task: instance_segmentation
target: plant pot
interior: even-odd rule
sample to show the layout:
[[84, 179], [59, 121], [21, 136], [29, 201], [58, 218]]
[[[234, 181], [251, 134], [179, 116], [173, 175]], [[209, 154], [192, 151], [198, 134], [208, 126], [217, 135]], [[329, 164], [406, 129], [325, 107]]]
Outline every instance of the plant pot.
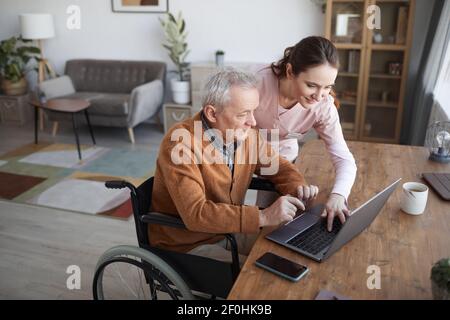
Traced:
[[12, 95], [10, 96], [22, 95], [26, 93], [27, 91], [27, 82], [25, 78], [25, 76], [18, 81], [17, 82], [13, 82], [9, 80], [3, 79], [1, 83], [1, 86], [3, 91], [5, 95]]
[[224, 65], [224, 54], [216, 54], [215, 58], [216, 66], [221, 67], [225, 66]]
[[190, 101], [190, 82], [188, 81], [181, 81], [174, 79], [173, 78], [171, 82], [173, 101], [178, 104], [188, 104]]
[[436, 300], [450, 300], [450, 292], [445, 288], [439, 287], [433, 280], [432, 283], [432, 289], [433, 299]]

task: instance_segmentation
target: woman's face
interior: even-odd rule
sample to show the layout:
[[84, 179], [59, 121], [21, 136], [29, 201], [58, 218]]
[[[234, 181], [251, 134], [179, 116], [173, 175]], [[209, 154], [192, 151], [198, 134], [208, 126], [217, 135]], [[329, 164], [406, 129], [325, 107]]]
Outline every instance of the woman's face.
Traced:
[[288, 65], [287, 76], [293, 82], [292, 90], [293, 90], [292, 94], [303, 107], [310, 108], [318, 104], [320, 101], [328, 96], [335, 83], [338, 71], [337, 69], [328, 64], [323, 64], [310, 68], [304, 72], [300, 72], [296, 77], [292, 73], [292, 69], [290, 65]]

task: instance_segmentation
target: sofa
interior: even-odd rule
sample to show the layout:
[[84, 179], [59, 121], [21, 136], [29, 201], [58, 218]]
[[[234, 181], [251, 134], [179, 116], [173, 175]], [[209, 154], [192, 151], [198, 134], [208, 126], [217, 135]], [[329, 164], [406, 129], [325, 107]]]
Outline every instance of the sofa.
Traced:
[[[72, 99], [84, 99], [89, 101], [91, 105], [88, 110], [91, 124], [101, 126], [127, 127], [131, 142], [135, 143], [133, 128], [142, 122], [158, 114], [163, 102], [164, 92], [164, 81], [166, 70], [165, 62], [149, 61], [100, 60], [90, 59], [78, 59], [67, 61], [65, 67], [65, 75], [60, 77], [44, 81], [39, 86], [40, 90], [44, 93], [47, 99], [57, 98]], [[62, 120], [68, 120], [67, 115], [50, 111], [46, 111], [49, 120], [56, 121], [52, 132], [56, 135], [57, 123]]]

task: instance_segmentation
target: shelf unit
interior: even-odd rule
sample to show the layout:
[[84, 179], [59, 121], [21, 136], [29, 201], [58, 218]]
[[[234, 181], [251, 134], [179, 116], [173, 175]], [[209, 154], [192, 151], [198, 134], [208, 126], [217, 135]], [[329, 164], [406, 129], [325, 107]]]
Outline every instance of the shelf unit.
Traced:
[[15, 96], [0, 95], [0, 123], [5, 124], [20, 126], [27, 124], [32, 118], [32, 107], [29, 105], [28, 100], [29, 96], [26, 93], [25, 95]]
[[[361, 0], [357, 1], [341, 0], [327, 0], [325, 34], [335, 45], [338, 50], [340, 62], [340, 68], [336, 84], [336, 92], [341, 103], [339, 111], [341, 122], [346, 139], [355, 140], [394, 143], [399, 142], [405, 90], [409, 59], [409, 51], [412, 39], [413, 16], [415, 0]], [[381, 28], [372, 30], [367, 27], [366, 22], [371, 14], [367, 9], [371, 5], [377, 5], [380, 9]]]

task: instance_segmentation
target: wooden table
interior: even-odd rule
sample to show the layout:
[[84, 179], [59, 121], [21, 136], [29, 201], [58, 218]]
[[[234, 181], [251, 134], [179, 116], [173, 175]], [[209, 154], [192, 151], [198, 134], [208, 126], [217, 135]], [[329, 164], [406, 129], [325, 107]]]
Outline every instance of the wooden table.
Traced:
[[[430, 188], [427, 206], [423, 215], [417, 216], [408, 215], [400, 210], [401, 189], [400, 185], [392, 195], [378, 216], [368, 228], [324, 262], [318, 263], [262, 237], [273, 228], [266, 228], [262, 231], [229, 295], [228, 299], [314, 299], [320, 290], [325, 289], [355, 299], [432, 299], [430, 273], [433, 263], [444, 257], [450, 257], [450, 202], [444, 201]], [[418, 147], [358, 142], [349, 142], [348, 144], [357, 162], [358, 170], [357, 177], [349, 199], [350, 208], [356, 208], [376, 193], [398, 178], [403, 178], [402, 182], [413, 181], [423, 182], [420, 177], [421, 172], [450, 172], [450, 164], [441, 164], [428, 160], [428, 152], [424, 147]], [[317, 200], [323, 202], [331, 190], [334, 179], [334, 170], [322, 141], [317, 140], [307, 143], [302, 149], [298, 163], [300, 170], [305, 176], [308, 182], [320, 186], [320, 195]], [[255, 260], [268, 250], [311, 268], [309, 274], [298, 282], [290, 282], [259, 268], [254, 265]], [[368, 278], [375, 273], [367, 268], [373, 264], [380, 268], [381, 288], [370, 290], [367, 285]]]
[[43, 104], [36, 100], [30, 100], [29, 102], [35, 109], [34, 117], [35, 127], [35, 144], [39, 143], [38, 142], [38, 112], [39, 108], [44, 109], [50, 110], [54, 112], [67, 113], [71, 114], [72, 122], [75, 136], [79, 159], [82, 160], [80, 147], [75, 114], [83, 111], [84, 112], [89, 129], [92, 140], [94, 145], [96, 144], [87, 109], [90, 105], [90, 102], [80, 99], [52, 99]]

